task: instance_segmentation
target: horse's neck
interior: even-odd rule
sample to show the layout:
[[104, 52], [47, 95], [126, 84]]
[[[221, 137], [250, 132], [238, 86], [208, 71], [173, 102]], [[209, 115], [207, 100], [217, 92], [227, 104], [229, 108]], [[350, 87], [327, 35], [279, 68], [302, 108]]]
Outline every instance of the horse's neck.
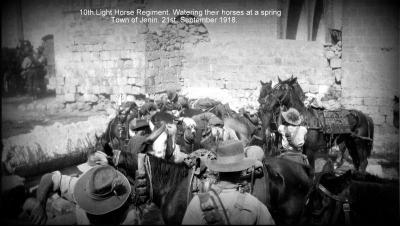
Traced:
[[166, 194], [166, 193], [175, 191], [179, 184], [188, 177], [189, 171], [183, 164], [177, 164], [169, 162], [163, 159], [160, 159], [154, 156], [149, 156], [149, 161], [151, 172], [151, 182], [153, 186], [154, 195], [162, 199]]

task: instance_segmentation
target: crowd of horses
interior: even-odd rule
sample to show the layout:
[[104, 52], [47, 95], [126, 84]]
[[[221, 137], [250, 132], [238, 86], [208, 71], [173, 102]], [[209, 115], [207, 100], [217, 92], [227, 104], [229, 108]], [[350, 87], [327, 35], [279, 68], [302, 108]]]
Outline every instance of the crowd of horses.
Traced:
[[[366, 173], [367, 159], [371, 153], [374, 129], [373, 121], [368, 115], [356, 110], [349, 110], [348, 119], [351, 129], [351, 133], [341, 134], [326, 134], [319, 128], [314, 128], [309, 122], [317, 120], [317, 109], [307, 108], [303, 103], [305, 96], [296, 78], [292, 77], [273, 86], [271, 82], [261, 82], [262, 89], [258, 100], [260, 104], [257, 114], [245, 111], [235, 112], [226, 105], [219, 103], [206, 110], [192, 109], [187, 105], [177, 109], [181, 116], [191, 117], [203, 112], [210, 112], [223, 120], [225, 125], [234, 130], [241, 141], [248, 146], [255, 145], [262, 147], [265, 153], [261, 172], [254, 181], [253, 194], [267, 206], [276, 223], [281, 225], [305, 224], [310, 225], [339, 224], [399, 224], [399, 193], [398, 180], [384, 179]], [[151, 191], [151, 200], [160, 210], [165, 224], [180, 224], [191, 197], [193, 177], [197, 166], [189, 166], [184, 163], [175, 163], [168, 158], [170, 150], [168, 144], [165, 159], [155, 157], [148, 153], [157, 137], [152, 134], [147, 137], [142, 148], [135, 148], [137, 137], [129, 137], [129, 124], [135, 118], [147, 117], [135, 103], [131, 103], [121, 108], [114, 119], [109, 122], [106, 132], [97, 140], [102, 149], [111, 159], [115, 149], [122, 150], [116, 164], [119, 169], [125, 172], [131, 182], [135, 183], [135, 174], [138, 169], [138, 156], [140, 152], [146, 155], [147, 189]], [[304, 151], [309, 160], [311, 167], [285, 159], [276, 157], [279, 144], [279, 136], [277, 129], [280, 123], [281, 112], [291, 107], [296, 108], [301, 113], [308, 128]], [[204, 128], [196, 128], [192, 139], [185, 138], [185, 126], [169, 113], [172, 108], [161, 106], [166, 111], [160, 111], [152, 115], [160, 121], [173, 117], [178, 129], [176, 141], [188, 154], [199, 149], [215, 150], [218, 141]], [[348, 150], [356, 170], [348, 171], [340, 176], [336, 174], [332, 162], [328, 161], [321, 172], [315, 173], [315, 153], [340, 143], [343, 151]]]

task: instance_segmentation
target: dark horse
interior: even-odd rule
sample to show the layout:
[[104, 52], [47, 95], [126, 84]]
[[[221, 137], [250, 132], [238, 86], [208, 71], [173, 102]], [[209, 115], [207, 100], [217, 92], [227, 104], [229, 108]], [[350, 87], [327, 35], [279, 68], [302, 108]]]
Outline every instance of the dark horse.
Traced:
[[[259, 192], [252, 193], [268, 207], [274, 219], [277, 224], [296, 224], [300, 218], [305, 201], [306, 195], [312, 185], [310, 172], [309, 168], [297, 163], [285, 159], [269, 158], [264, 161], [263, 177], [256, 179], [254, 190]], [[192, 172], [185, 164], [178, 164], [147, 154], [148, 158], [147, 170], [148, 190], [152, 189], [152, 201], [160, 208], [164, 222], [167, 224], [180, 224], [182, 220], [188, 204], [192, 196], [189, 192], [189, 183], [191, 178]], [[121, 159], [121, 165], [126, 165], [130, 172], [134, 172], [138, 169], [137, 162], [137, 152], [133, 151], [124, 153]]]
[[133, 102], [126, 102], [120, 106], [116, 109], [117, 113], [115, 117], [108, 123], [106, 130], [101, 136], [100, 138], [97, 138], [97, 142], [100, 142], [104, 152], [109, 156], [112, 156], [112, 150], [117, 149], [121, 150], [121, 149], [125, 148], [126, 144], [129, 139], [129, 130], [130, 122], [135, 118], [139, 116], [139, 110], [137, 105]]
[[399, 180], [384, 179], [371, 175], [349, 170], [344, 174], [340, 176], [336, 176], [333, 172], [323, 172], [317, 176], [314, 184], [308, 196], [308, 201], [303, 216], [302, 223], [306, 225], [341, 225], [345, 224], [360, 225], [399, 225], [400, 221], [399, 216]]
[[259, 110], [261, 115], [264, 115], [261, 120], [267, 120], [271, 123], [280, 124], [280, 117], [282, 108], [288, 108], [292, 107], [298, 110], [304, 118], [305, 125], [309, 127], [304, 146], [304, 151], [307, 156], [312, 167], [314, 167], [314, 155], [319, 149], [323, 149], [331, 145], [335, 142], [339, 144], [343, 142], [349, 151], [356, 169], [365, 172], [368, 163], [367, 159], [371, 154], [374, 130], [374, 125], [372, 119], [368, 116], [360, 111], [356, 110], [349, 110], [346, 116], [350, 126], [351, 133], [339, 134], [332, 135], [323, 133], [322, 129], [319, 124], [315, 127], [315, 122], [319, 122], [318, 113], [316, 109], [305, 107], [303, 102], [304, 98], [304, 94], [300, 86], [297, 82], [297, 78], [291, 78], [285, 81], [281, 81], [273, 88], [271, 92], [264, 100]]
[[261, 127], [262, 129], [261, 134], [264, 145], [263, 146], [264, 152], [265, 152], [267, 156], [274, 156], [275, 150], [273, 149], [276, 149], [278, 145], [277, 143], [278, 139], [273, 139], [271, 131], [277, 131], [276, 124], [271, 123], [272, 113], [270, 112], [263, 112], [259, 110], [263, 109], [265, 104], [265, 100], [268, 95], [272, 92], [272, 81], [268, 82], [266, 82], [260, 81], [261, 86], [260, 93], [258, 100], [260, 106], [259, 108], [258, 115], [261, 121]]

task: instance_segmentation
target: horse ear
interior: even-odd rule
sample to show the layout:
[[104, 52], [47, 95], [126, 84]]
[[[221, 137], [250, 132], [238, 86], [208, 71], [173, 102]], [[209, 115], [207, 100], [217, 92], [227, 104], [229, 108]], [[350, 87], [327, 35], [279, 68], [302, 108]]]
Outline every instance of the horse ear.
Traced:
[[277, 183], [278, 184], [283, 185], [284, 183], [284, 179], [282, 175], [271, 167], [270, 165], [267, 165], [265, 166], [271, 180]]
[[282, 83], [282, 81], [279, 76], [277, 76], [279, 84], [280, 83]]
[[297, 77], [295, 77], [294, 79], [292, 74], [292, 78], [290, 82], [290, 85], [292, 85], [297, 82]]
[[264, 83], [261, 79], [260, 81], [261, 85], [263, 86], [267, 83]]

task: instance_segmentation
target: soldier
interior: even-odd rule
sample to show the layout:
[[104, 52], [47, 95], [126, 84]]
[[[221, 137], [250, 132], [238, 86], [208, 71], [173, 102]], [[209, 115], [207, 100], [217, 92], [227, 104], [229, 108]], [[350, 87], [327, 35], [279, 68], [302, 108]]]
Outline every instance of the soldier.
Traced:
[[192, 199], [188, 206], [182, 222], [183, 225], [194, 224], [223, 224], [246, 225], [253, 225], [257, 224], [270, 225], [276, 224], [266, 206], [255, 197], [248, 193], [243, 193], [238, 191], [239, 187], [241, 171], [245, 170], [255, 165], [257, 160], [252, 158], [246, 158], [242, 142], [231, 140], [220, 144], [217, 150], [217, 160], [207, 160], [205, 163], [209, 170], [219, 173], [219, 178], [216, 184], [212, 185], [208, 192], [199, 194]]
[[62, 197], [72, 202], [76, 203], [76, 224], [92, 224], [96, 225], [101, 224], [133, 224], [137, 223], [137, 216], [135, 210], [130, 206], [129, 199], [131, 192], [131, 187], [126, 177], [120, 172], [116, 170], [111, 166], [107, 165], [103, 156], [98, 159], [91, 161], [100, 162], [91, 167], [85, 172], [78, 177], [63, 175], [58, 171], [46, 174], [41, 179], [37, 192], [37, 201], [31, 212], [32, 223], [41, 224], [45, 223], [47, 219], [46, 210], [46, 205], [47, 199], [52, 192], [59, 192]]
[[307, 129], [305, 126], [301, 126], [302, 120], [300, 113], [294, 108], [289, 108], [286, 112], [282, 112], [283, 122], [278, 128], [278, 132], [282, 135], [282, 149], [283, 153], [279, 156], [288, 159], [298, 162], [302, 164], [309, 165], [308, 161], [306, 156], [302, 154], [303, 148], [305, 141], [305, 137], [307, 133]]

